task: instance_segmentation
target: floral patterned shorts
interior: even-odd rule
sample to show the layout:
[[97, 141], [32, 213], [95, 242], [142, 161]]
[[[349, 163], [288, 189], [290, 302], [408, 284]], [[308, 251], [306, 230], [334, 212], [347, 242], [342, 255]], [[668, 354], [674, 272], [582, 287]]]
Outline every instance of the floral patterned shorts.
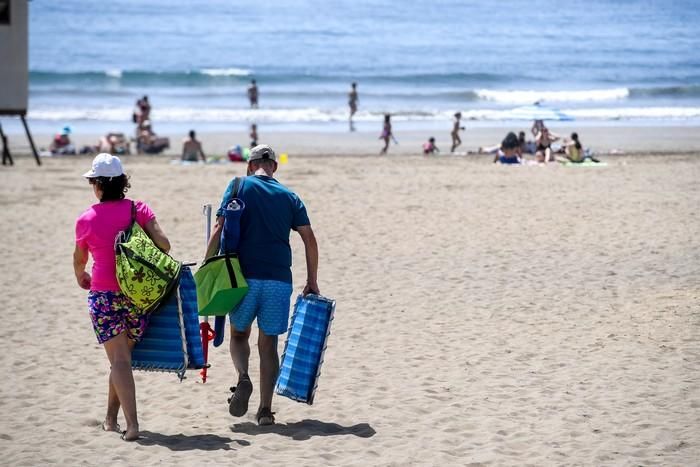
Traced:
[[124, 332], [128, 333], [127, 337], [137, 342], [142, 338], [149, 321], [148, 316], [142, 316], [134, 304], [122, 292], [104, 291], [90, 291], [88, 295], [88, 305], [93, 326], [98, 342], [102, 344]]

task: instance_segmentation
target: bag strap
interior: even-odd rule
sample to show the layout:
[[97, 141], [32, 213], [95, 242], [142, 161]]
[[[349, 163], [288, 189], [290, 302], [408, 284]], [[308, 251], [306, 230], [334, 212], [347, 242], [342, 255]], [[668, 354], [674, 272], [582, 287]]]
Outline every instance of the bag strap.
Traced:
[[132, 199], [131, 204], [131, 224], [129, 225], [133, 225], [136, 221], [136, 208], [135, 203]]
[[245, 177], [236, 177], [234, 180], [234, 185], [231, 197], [228, 201], [227, 204], [233, 199], [238, 197], [239, 191]]

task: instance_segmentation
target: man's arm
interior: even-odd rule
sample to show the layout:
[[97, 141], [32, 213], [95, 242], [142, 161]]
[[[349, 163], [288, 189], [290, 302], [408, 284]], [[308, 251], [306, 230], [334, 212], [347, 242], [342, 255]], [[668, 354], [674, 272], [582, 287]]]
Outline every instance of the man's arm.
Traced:
[[224, 222], [224, 216], [219, 216], [221, 217], [217, 217], [215, 225], [210, 237], [205, 254], [205, 260], [213, 256], [218, 252], [220, 245], [220, 240]]
[[307, 281], [303, 291], [303, 295], [306, 295], [310, 293], [320, 294], [319, 288], [317, 282], [318, 260], [318, 245], [313, 231], [310, 225], [297, 227], [297, 230], [304, 244], [307, 269]]

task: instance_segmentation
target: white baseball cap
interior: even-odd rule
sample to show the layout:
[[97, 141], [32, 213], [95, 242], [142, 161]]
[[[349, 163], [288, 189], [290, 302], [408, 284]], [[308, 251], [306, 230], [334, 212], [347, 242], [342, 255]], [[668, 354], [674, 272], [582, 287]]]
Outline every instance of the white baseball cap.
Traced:
[[123, 175], [124, 173], [123, 167], [119, 158], [107, 153], [99, 153], [93, 160], [92, 165], [92, 169], [84, 174], [82, 175], [87, 178], [106, 177], [114, 177]]

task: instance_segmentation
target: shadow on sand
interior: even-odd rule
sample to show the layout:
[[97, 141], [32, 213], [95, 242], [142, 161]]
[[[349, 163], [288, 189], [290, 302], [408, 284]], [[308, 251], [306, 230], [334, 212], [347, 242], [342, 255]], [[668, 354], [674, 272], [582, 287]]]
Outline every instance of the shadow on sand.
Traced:
[[230, 443], [236, 443], [242, 446], [249, 446], [250, 442], [243, 440], [236, 440], [226, 437], [210, 434], [188, 436], [183, 434], [168, 435], [146, 431], [141, 431], [141, 438], [136, 441], [139, 445], [150, 446], [157, 445], [165, 447], [173, 451], [181, 451], [200, 450], [204, 451], [227, 450], [235, 450]]
[[376, 431], [367, 423], [362, 423], [347, 427], [334, 423], [323, 422], [316, 420], [306, 419], [301, 421], [287, 424], [277, 424], [269, 426], [258, 426], [257, 424], [250, 422], [231, 425], [231, 431], [235, 433], [244, 433], [250, 435], [273, 433], [288, 437], [297, 440], [307, 440], [315, 436], [331, 436], [352, 435], [363, 438], [369, 438], [375, 435]]

